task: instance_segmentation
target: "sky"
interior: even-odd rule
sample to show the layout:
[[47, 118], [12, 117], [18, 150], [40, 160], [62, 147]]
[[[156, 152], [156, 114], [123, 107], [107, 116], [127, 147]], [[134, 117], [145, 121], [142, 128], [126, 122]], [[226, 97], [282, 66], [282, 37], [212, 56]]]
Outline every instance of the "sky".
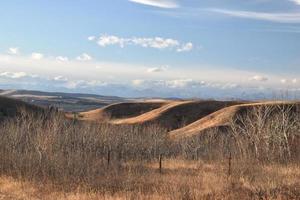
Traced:
[[257, 98], [270, 97], [285, 91], [295, 94], [300, 94], [300, 0], [135, 0], [53, 0], [49, 1], [35, 0], [2, 0], [0, 4], [0, 89], [23, 89], [53, 91], [90, 93], [131, 97], [138, 97], [231, 98]]

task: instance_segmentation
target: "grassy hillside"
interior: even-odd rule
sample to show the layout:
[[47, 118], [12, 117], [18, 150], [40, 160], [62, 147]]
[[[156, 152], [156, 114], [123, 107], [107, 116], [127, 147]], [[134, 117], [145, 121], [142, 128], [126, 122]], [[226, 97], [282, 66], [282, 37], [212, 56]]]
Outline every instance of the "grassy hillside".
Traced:
[[[277, 107], [284, 106], [295, 106], [300, 104], [299, 102], [276, 102], [272, 101], [274, 102], [270, 102], [254, 103], [237, 105], [226, 107], [201, 118], [193, 123], [179, 129], [171, 131], [169, 134], [171, 139], [177, 139], [191, 137], [196, 135], [208, 129], [222, 127], [230, 126], [232, 122], [243, 116], [257, 109], [267, 107], [270, 109], [279, 111]], [[268, 113], [270, 118], [272, 113]], [[296, 110], [293, 111], [296, 112]]]
[[[167, 103], [163, 101], [161, 102], [130, 102], [113, 104], [100, 109], [92, 110], [93, 111], [83, 112], [79, 113], [79, 120], [91, 121], [106, 122], [110, 120], [117, 119], [121, 119], [140, 115], [151, 110], [158, 108]], [[72, 115], [67, 115], [68, 117], [72, 117]]]
[[22, 101], [10, 98], [0, 96], [0, 120], [2, 120], [6, 118], [7, 117], [13, 117], [17, 115], [20, 111], [22, 109], [26, 109], [27, 111], [36, 112], [42, 112], [43, 110], [42, 108], [26, 103]]
[[227, 101], [176, 101], [167, 104], [159, 108], [143, 114], [136, 117], [113, 121], [112, 123], [117, 124], [157, 124], [161, 126], [170, 130], [176, 129], [189, 124], [216, 111], [225, 107], [237, 104], [241, 102]]

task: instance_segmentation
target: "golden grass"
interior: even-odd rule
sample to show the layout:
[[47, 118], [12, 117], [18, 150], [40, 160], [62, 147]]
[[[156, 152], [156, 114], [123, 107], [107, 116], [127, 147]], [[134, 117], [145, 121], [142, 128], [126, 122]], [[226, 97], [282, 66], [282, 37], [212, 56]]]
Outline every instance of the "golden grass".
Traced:
[[[25, 112], [18, 117], [6, 121], [1, 124], [0, 157], [0, 199], [108, 199], [183, 199], [187, 200], [192, 199], [300, 199], [300, 166], [292, 163], [299, 163], [298, 139], [276, 144], [277, 140], [264, 140], [265, 136], [279, 136], [281, 142], [283, 137], [281, 127], [290, 129], [286, 133], [290, 134], [296, 138], [299, 133], [299, 116], [291, 113], [291, 117], [281, 118], [273, 117], [272, 126], [262, 126], [260, 135], [256, 135], [257, 129], [252, 133], [252, 129], [246, 129], [259, 138], [253, 142], [259, 147], [256, 154], [252, 154], [252, 147], [253, 141], [243, 140], [242, 134], [234, 134], [242, 139], [237, 141], [238, 146], [229, 144], [234, 141], [225, 134], [217, 132], [210, 134], [221, 136], [217, 137], [200, 138], [176, 144], [166, 139], [167, 131], [158, 126], [116, 126], [99, 123], [85, 123], [69, 120], [65, 120], [63, 116], [52, 113], [39, 117]], [[163, 171], [158, 170], [158, 163], [157, 158], [163, 156]], [[274, 124], [280, 125], [280, 129], [270, 129]], [[231, 176], [228, 175], [230, 161]], [[266, 142], [275, 146], [266, 146]], [[277, 163], [286, 163], [283, 166]], [[259, 127], [254, 122], [254, 127]], [[247, 119], [253, 120], [251, 116]]]
[[[249, 199], [300, 199], [300, 166], [294, 165], [283, 166], [281, 165], [270, 165], [259, 167], [254, 164], [246, 163], [242, 164], [234, 162], [234, 174], [230, 177], [227, 176], [227, 167], [225, 163], [205, 163], [201, 161], [196, 161], [172, 160], [163, 161], [163, 172], [161, 175], [157, 170], [157, 163], [146, 163], [142, 166], [136, 163], [129, 163], [130, 169], [125, 177], [111, 177], [120, 181], [124, 186], [122, 190], [113, 191], [106, 188], [102, 190], [93, 191], [83, 186], [79, 186], [71, 191], [64, 191], [62, 186], [58, 186], [24, 181], [15, 179], [5, 176], [0, 177], [0, 199], [18, 199], [27, 200], [44, 199], [73, 200], [106, 199], [108, 200], [117, 199], [123, 200], [128, 199], [155, 199], [159, 200], [168, 199]], [[143, 172], [139, 172], [139, 166]]]
[[[244, 102], [226, 101], [206, 101], [192, 100], [190, 101], [164, 101], [162, 102], [152, 101], [125, 103], [113, 104], [103, 108], [86, 112], [79, 113], [78, 118], [79, 120], [88, 121], [107, 122], [111, 124], [122, 125], [137, 125], [154, 123], [171, 130], [184, 126], [191, 123], [212, 113], [225, 107], [238, 104], [242, 104]], [[66, 114], [67, 118], [72, 118], [75, 117], [71, 114]]]
[[[167, 101], [143, 101], [141, 102], [136, 102], [118, 103], [109, 105], [100, 109], [93, 110], [79, 113], [79, 120], [87, 121], [91, 121], [106, 122], [113, 119], [120, 119], [132, 117], [137, 116], [150, 111], [154, 109], [156, 109], [169, 103], [171, 102]], [[71, 118], [75, 117], [70, 113], [65, 115], [67, 118]]]
[[144, 122], [152, 120], [160, 116], [164, 113], [171, 109], [180, 105], [191, 103], [190, 101], [174, 101], [176, 102], [171, 102], [161, 107], [151, 111], [135, 117], [125, 119], [117, 120], [113, 121], [114, 124], [133, 124], [144, 123]]

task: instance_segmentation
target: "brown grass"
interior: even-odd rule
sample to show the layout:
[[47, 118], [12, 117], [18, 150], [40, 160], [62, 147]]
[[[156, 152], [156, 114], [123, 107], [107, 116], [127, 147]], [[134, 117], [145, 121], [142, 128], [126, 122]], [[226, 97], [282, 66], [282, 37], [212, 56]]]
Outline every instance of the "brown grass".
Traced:
[[[82, 186], [77, 187], [70, 191], [65, 191], [62, 186], [47, 184], [41, 184], [34, 182], [30, 182], [23, 180], [15, 179], [5, 176], [0, 177], [0, 199], [46, 199], [52, 199], [73, 200], [78, 199], [82, 200], [95, 199], [162, 199], [226, 199], [296, 199], [300, 198], [300, 167], [293, 165], [284, 166], [280, 165], [276, 165], [256, 166], [255, 163], [233, 163], [235, 173], [230, 177], [227, 176], [227, 169], [226, 162], [219, 162], [207, 163], [200, 161], [172, 160], [164, 160], [164, 165], [163, 174], [159, 174], [157, 170], [157, 163], [149, 163], [142, 166], [138, 163], [131, 163], [127, 165], [131, 168], [122, 176], [112, 176], [109, 181], [114, 181], [122, 185], [122, 189], [114, 191], [108, 188], [103, 190], [94, 191]], [[141, 174], [141, 167], [144, 169]]]
[[[60, 113], [52, 112], [33, 113], [23, 110], [15, 118], [9, 118], [0, 124], [0, 199], [173, 199], [300, 199], [300, 182], [300, 159], [299, 136], [300, 118], [298, 107], [284, 105], [274, 108], [268, 106], [244, 112], [235, 120], [231, 122], [230, 131], [226, 132], [211, 129], [203, 134], [175, 142], [168, 140], [168, 134], [167, 130], [156, 125], [114, 125], [102, 123], [91, 123], [74, 120], [67, 120]], [[158, 169], [159, 164], [158, 157], [162, 157], [162, 171]]]

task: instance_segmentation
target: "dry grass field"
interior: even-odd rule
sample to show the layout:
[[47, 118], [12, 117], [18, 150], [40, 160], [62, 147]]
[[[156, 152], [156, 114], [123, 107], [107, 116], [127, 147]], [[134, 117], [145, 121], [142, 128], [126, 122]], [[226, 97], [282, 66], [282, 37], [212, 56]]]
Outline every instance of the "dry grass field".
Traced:
[[162, 175], [157, 170], [157, 162], [149, 163], [141, 166], [139, 163], [128, 163], [126, 173], [122, 174], [111, 174], [103, 179], [103, 188], [97, 190], [93, 190], [83, 185], [74, 186], [64, 185], [54, 185], [46, 181], [42, 183], [29, 181], [3, 176], [0, 179], [0, 199], [12, 199], [33, 200], [43, 199], [47, 200], [58, 199], [64, 200], [117, 199], [123, 200], [128, 199], [156, 199], [160, 200], [169, 199], [251, 199], [299, 199], [300, 193], [300, 171], [299, 166], [293, 165], [286, 166], [282, 165], [269, 165], [259, 166], [254, 163], [241, 163], [233, 161], [233, 169], [234, 173], [229, 177], [227, 173], [227, 169], [226, 161], [217, 163], [209, 163], [201, 161], [175, 160], [165, 160]]
[[[64, 114], [54, 110], [32, 110], [30, 105], [16, 106], [16, 115], [5, 116], [0, 124], [0, 199], [145, 199], [287, 199], [300, 199], [300, 119], [299, 104], [295, 102], [281, 102], [246, 104], [241, 105], [229, 104], [224, 109], [224, 104], [219, 102], [220, 108], [204, 110], [210, 103], [206, 101], [203, 107], [193, 104], [192, 108], [202, 114], [199, 118], [207, 123], [193, 122], [208, 127], [189, 133], [188, 128], [196, 126], [192, 122], [185, 127], [169, 132], [169, 129], [154, 123], [123, 124], [99, 123], [78, 120], [77, 118], [66, 118]], [[136, 115], [140, 110], [149, 109], [148, 105], [143, 109], [139, 109], [137, 105], [131, 115]], [[169, 104], [151, 107], [156, 112]], [[184, 105], [190, 106], [191, 102], [179, 102], [184, 111]], [[217, 128], [221, 125], [226, 125], [225, 129]], [[210, 107], [216, 108], [214, 101]], [[173, 137], [175, 131], [177, 136]]]

